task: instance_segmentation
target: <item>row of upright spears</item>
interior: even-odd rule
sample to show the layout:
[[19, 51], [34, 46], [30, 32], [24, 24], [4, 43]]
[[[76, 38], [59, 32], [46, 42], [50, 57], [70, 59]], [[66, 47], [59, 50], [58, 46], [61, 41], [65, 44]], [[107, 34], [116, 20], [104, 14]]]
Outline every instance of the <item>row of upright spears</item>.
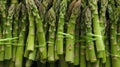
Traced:
[[120, 13], [120, 0], [0, 0], [0, 67], [29, 67], [33, 66], [38, 67], [76, 67], [80, 66], [81, 67], [120, 67]]

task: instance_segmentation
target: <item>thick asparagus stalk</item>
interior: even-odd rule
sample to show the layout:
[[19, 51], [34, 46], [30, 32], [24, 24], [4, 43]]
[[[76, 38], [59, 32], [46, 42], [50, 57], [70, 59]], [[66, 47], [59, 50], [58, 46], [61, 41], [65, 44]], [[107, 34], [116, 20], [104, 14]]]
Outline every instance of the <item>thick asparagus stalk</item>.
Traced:
[[[99, 12], [100, 10], [100, 23], [102, 35], [104, 42], [105, 44], [105, 34], [106, 22], [106, 17], [105, 16], [108, 2], [108, 0], [100, 0], [100, 6], [101, 4], [100, 8]], [[104, 58], [102, 60], [104, 64], [106, 61], [106, 56], [105, 52], [106, 51], [102, 52], [102, 54], [98, 53], [98, 57], [100, 58]], [[101, 57], [101, 55], [102, 55], [102, 56]]]
[[[66, 50], [65, 61], [72, 63], [74, 63], [74, 43], [75, 45], [74, 36], [75, 27], [76, 15], [75, 17], [73, 13], [73, 16], [69, 17], [70, 19], [69, 18], [68, 23], [69, 21], [67, 29], [67, 34], [71, 35], [71, 37], [66, 36]], [[73, 1], [70, 5], [68, 9], [68, 10], [73, 10], [70, 8], [74, 7], [74, 6], [76, 2], [76, 0], [73, 0]], [[70, 11], [70, 12], [71, 12], [72, 11]], [[70, 15], [69, 14], [69, 16], [70, 16]]]
[[[97, 4], [98, 0], [91, 0], [89, 1], [90, 9], [92, 14], [92, 18], [93, 22], [92, 20], [93, 25], [93, 29], [96, 41], [95, 39], [95, 41], [97, 52], [101, 54], [103, 55], [102, 56], [104, 55], [102, 53], [105, 51], [105, 47], [104, 42], [102, 37], [101, 28], [99, 23], [98, 10], [97, 12], [98, 9]], [[102, 57], [102, 58], [103, 58], [104, 57]]]

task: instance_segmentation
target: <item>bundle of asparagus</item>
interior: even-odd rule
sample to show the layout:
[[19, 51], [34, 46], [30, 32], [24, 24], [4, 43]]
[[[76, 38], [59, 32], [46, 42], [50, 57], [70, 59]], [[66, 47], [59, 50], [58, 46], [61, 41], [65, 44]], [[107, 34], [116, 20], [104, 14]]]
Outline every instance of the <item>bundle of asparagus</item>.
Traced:
[[120, 38], [120, 26], [120, 11], [120, 1], [118, 0], [1, 0], [0, 3], [0, 67], [54, 67], [120, 67]]

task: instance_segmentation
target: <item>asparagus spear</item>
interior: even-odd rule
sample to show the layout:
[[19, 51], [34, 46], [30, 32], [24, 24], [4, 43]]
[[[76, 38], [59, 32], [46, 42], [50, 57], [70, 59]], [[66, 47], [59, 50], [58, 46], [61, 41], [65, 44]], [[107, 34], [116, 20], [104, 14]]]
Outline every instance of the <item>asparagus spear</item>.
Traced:
[[48, 18], [48, 22], [50, 25], [49, 30], [47, 31], [49, 31], [48, 44], [48, 61], [54, 61], [55, 60], [54, 55], [55, 55], [54, 50], [55, 46], [54, 48], [55, 40], [55, 24], [56, 20], [54, 10], [51, 8], [48, 12], [47, 16], [49, 19]]
[[[93, 25], [93, 29], [96, 41], [95, 39], [95, 41], [97, 52], [98, 53], [102, 54], [102, 56], [104, 55], [101, 53], [105, 52], [105, 47], [104, 42], [102, 37], [101, 28], [99, 23], [98, 10], [97, 12], [98, 9], [97, 4], [98, 0], [91, 0], [89, 1], [90, 9], [92, 14], [92, 18], [93, 22], [92, 20]], [[105, 57], [101, 57], [103, 58]]]
[[53, 6], [52, 7], [55, 13], [56, 18], [55, 16], [56, 19], [55, 28], [56, 28], [55, 33], [55, 46], [54, 51], [55, 49], [54, 53], [55, 51], [55, 61], [59, 60], [59, 55], [57, 53], [57, 46], [56, 42], [57, 36], [57, 31], [59, 19], [60, 8], [61, 0], [56, 0], [58, 1], [54, 0], [53, 2]]
[[18, 46], [17, 44], [16, 54], [15, 63], [15, 67], [22, 67], [23, 63], [23, 56], [25, 43], [26, 39], [25, 41], [26, 37], [26, 12], [25, 5], [21, 4], [21, 8], [20, 6], [22, 14], [21, 18], [22, 16], [21, 20], [22, 18], [20, 26], [21, 26], [21, 28], [19, 33]]
[[92, 39], [93, 39], [91, 35], [89, 34], [92, 34], [92, 30], [91, 25], [92, 27], [91, 16], [91, 12], [89, 8], [87, 8], [85, 14], [86, 20], [85, 24], [86, 22], [86, 28], [87, 26], [86, 31], [87, 41], [86, 39], [87, 43], [86, 41], [87, 45], [88, 45], [86, 51], [88, 49], [89, 52], [88, 53], [89, 58], [90, 62], [96, 62], [97, 60], [95, 50], [94, 44]]
[[[108, 1], [109, 0], [100, 0], [100, 4], [101, 4], [100, 8], [99, 12], [100, 10], [100, 22], [101, 30], [104, 42], [105, 44], [105, 33], [106, 23], [106, 19], [105, 15], [107, 7]], [[104, 57], [103, 58], [102, 60], [104, 64], [106, 61], [106, 57], [105, 50], [100, 56], [100, 53], [97, 54], [99, 54], [98, 57], [100, 58]], [[102, 55], [102, 56], [101, 57], [101, 55]]]
[[[65, 59], [67, 62], [74, 63], [74, 51], [75, 37], [75, 30], [76, 18], [79, 16], [75, 13], [79, 13], [80, 5], [81, 1], [79, 0], [80, 1], [73, 0], [71, 4], [70, 5], [68, 10], [72, 10], [71, 13], [71, 17], [69, 13], [70, 18], [69, 16], [69, 20], [68, 23], [69, 21], [67, 29], [67, 34], [71, 35], [73, 37], [67, 37], [66, 35], [66, 54]], [[73, 7], [73, 8], [72, 9], [72, 7]]]
[[[7, 18], [6, 25], [5, 23], [6, 27], [6, 33], [5, 31], [6, 37], [6, 38], [9, 37], [7, 38], [12, 38], [12, 24], [13, 20], [12, 22], [14, 10], [15, 9], [15, 5], [13, 3], [9, 8]], [[7, 44], [9, 45], [5, 45], [5, 59], [9, 59], [8, 60], [12, 58], [12, 44]], [[12, 43], [12, 41], [7, 41], [7, 43]]]
[[[112, 62], [112, 66], [120, 66], [119, 61], [120, 63], [119, 56], [119, 46], [116, 39], [117, 39], [116, 35], [117, 31], [117, 23], [120, 12], [119, 14], [119, 8], [116, 8], [115, 6], [115, 2], [111, 0], [109, 2], [109, 10], [110, 24], [110, 30], [111, 28], [110, 33], [110, 40], [111, 50], [110, 48]], [[115, 12], [114, 13], [114, 11], [115, 11]]]
[[[34, 16], [32, 12], [32, 10], [35, 8], [28, 8], [29, 21], [29, 31], [27, 41], [27, 51], [34, 51], [34, 45], [35, 41], [34, 43], [35, 39], [34, 41], [35, 37], [35, 27], [34, 27], [35, 25], [34, 20]], [[29, 1], [25, 2], [28, 4], [31, 2]], [[29, 7], [29, 5], [26, 6]], [[34, 4], [34, 1], [33, 2]], [[32, 7], [32, 6], [31, 5], [31, 7]], [[30, 11], [30, 9], [31, 9], [31, 10]]]
[[60, 5], [60, 13], [59, 17], [60, 15], [59, 20], [57, 30], [56, 39], [56, 43], [55, 43], [57, 50], [57, 54], [62, 55], [63, 53], [63, 40], [64, 36], [59, 33], [63, 33], [64, 31], [64, 17], [66, 10], [67, 5], [67, 1], [65, 0], [63, 0]]

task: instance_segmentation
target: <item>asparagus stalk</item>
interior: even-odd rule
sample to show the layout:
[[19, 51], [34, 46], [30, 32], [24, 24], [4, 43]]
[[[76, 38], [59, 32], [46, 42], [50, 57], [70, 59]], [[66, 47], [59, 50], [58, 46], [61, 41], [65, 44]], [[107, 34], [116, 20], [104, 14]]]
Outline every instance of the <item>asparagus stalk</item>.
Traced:
[[80, 39], [83, 41], [80, 41], [80, 67], [86, 67], [86, 63], [87, 65], [86, 60], [88, 60], [86, 57], [85, 51], [86, 47], [86, 43], [85, 38], [82, 37], [84, 37], [86, 32], [84, 31], [85, 27], [85, 22], [84, 22], [86, 18], [84, 18], [84, 14], [82, 14], [81, 17], [80, 26], [81, 24], [80, 31]]
[[34, 3], [33, 7], [34, 5], [34, 13], [36, 25], [36, 30], [37, 28], [36, 32], [37, 40], [38, 38], [39, 48], [41, 60], [46, 60], [47, 58], [47, 50], [46, 41], [45, 34], [43, 26], [43, 22], [42, 24], [43, 20], [44, 8], [44, 7], [41, 3], [39, 9], [40, 10], [40, 14], [39, 16], [39, 12], [36, 6], [35, 5]]
[[91, 16], [91, 12], [89, 8], [87, 8], [85, 13], [86, 23], [85, 21], [86, 27], [86, 32], [87, 40], [86, 41], [87, 47], [86, 51], [88, 48], [88, 54], [90, 62], [96, 62], [97, 60], [95, 50], [94, 44], [92, 39], [93, 39], [91, 35], [89, 34], [92, 34], [92, 27], [91, 29], [92, 23]]
[[54, 55], [55, 57], [55, 51], [54, 53], [55, 49], [54, 51], [55, 46], [54, 48], [55, 40], [55, 24], [56, 20], [54, 10], [51, 8], [48, 12], [47, 17], [49, 18], [48, 21], [50, 25], [49, 30], [47, 31], [49, 31], [48, 44], [48, 61], [54, 61], [55, 60]]
[[[76, 20], [75, 29], [76, 27], [75, 32], [75, 43], [74, 50], [75, 48], [74, 53], [74, 65], [79, 65], [80, 61], [79, 63], [80, 59], [79, 56], [80, 56], [79, 52], [80, 54], [80, 50], [79, 37], [79, 30], [80, 28], [79, 27], [80, 23], [79, 25], [79, 20], [78, 19], [80, 18], [77, 18], [81, 16], [79, 16], [80, 12], [81, 0], [78, 0], [76, 3], [74, 9], [73, 7], [74, 12], [73, 12], [75, 17], [76, 14], [77, 16]], [[77, 15], [77, 14], [78, 14], [79, 15]]]
[[[111, 24], [110, 27], [111, 31], [110, 29], [110, 39], [111, 51], [110, 49], [111, 53], [112, 65], [113, 66], [120, 66], [119, 61], [120, 63], [119, 56], [119, 46], [116, 39], [117, 39], [116, 35], [117, 31], [117, 23], [120, 12], [119, 14], [119, 8], [115, 8], [115, 2], [111, 0], [109, 2], [109, 10], [110, 24]], [[116, 12], [113, 12], [114, 11]]]
[[33, 12], [29, 10], [29, 7], [28, 9], [29, 21], [29, 31], [27, 41], [27, 48], [26, 48], [28, 52], [30, 51], [34, 51], [34, 45], [35, 33], [35, 26], [34, 28], [35, 24], [34, 21], [34, 17], [32, 13]]
[[22, 67], [23, 63], [23, 56], [25, 43], [26, 31], [26, 12], [25, 5], [21, 4], [21, 8], [20, 6], [22, 14], [21, 18], [22, 16], [21, 25], [20, 24], [21, 28], [19, 33], [18, 46], [17, 44], [16, 54], [15, 63], [15, 67]]
[[[93, 22], [92, 20], [93, 26], [93, 30], [95, 37], [96, 40], [95, 41], [97, 52], [98, 54], [99, 52], [101, 56], [101, 54], [103, 55], [102, 56], [104, 55], [102, 53], [104, 52], [105, 52], [105, 47], [104, 42], [102, 37], [101, 28], [99, 23], [98, 10], [97, 12], [98, 9], [97, 4], [98, 0], [91, 0], [89, 1], [90, 9], [92, 14], [92, 18]], [[103, 58], [105, 57], [102, 57]]]
[[[5, 26], [6, 24], [6, 33], [5, 31], [6, 37], [11, 38], [12, 38], [12, 23], [13, 15], [15, 7], [15, 6], [16, 5], [12, 4], [9, 9], [8, 11], [7, 20]], [[9, 59], [8, 60], [12, 58], [12, 44], [7, 44], [9, 45], [5, 45], [5, 59]], [[12, 43], [12, 41], [7, 41], [7, 43]]]
[[[68, 25], [67, 30], [67, 34], [71, 35], [71, 37], [66, 36], [66, 50], [65, 61], [72, 63], [74, 63], [74, 51], [75, 37], [74, 39], [75, 33], [75, 25], [77, 16], [75, 12], [74, 14], [74, 11], [78, 9], [74, 7], [75, 3], [76, 3], [76, 0], [73, 0], [68, 9], [68, 10], [72, 10], [73, 11], [71, 13], [72, 14], [71, 17], [67, 17], [69, 18], [68, 21], [69, 22]], [[73, 6], [74, 8], [74, 10], [73, 10], [72, 9]], [[76, 11], [76, 12], [77, 12], [78, 11]], [[70, 16], [70, 15], [69, 14], [69, 16]]]
[[66, 10], [67, 5], [67, 1], [65, 0], [63, 0], [60, 5], [60, 13], [59, 17], [60, 15], [59, 19], [57, 31], [56, 38], [56, 43], [55, 44], [57, 49], [57, 53], [58, 55], [62, 55], [63, 53], [63, 42], [64, 36], [59, 33], [63, 33], [64, 31], [64, 17]]
[[[19, 16], [20, 9], [20, 5], [21, 4], [17, 5], [16, 4], [15, 13], [13, 17], [14, 21], [13, 19], [13, 23], [12, 27], [13, 25], [12, 34], [13, 39], [14, 37], [18, 37], [18, 30], [19, 26], [18, 28]], [[10, 65], [11, 67], [15, 67], [15, 59], [17, 46], [16, 46], [18, 43], [18, 39], [14, 39], [16, 40], [13, 40], [13, 44], [12, 53], [12, 57], [13, 55]]]
[[[105, 44], [105, 33], [106, 23], [106, 19], [105, 15], [107, 7], [108, 1], [109, 0], [100, 0], [100, 5], [101, 3], [100, 10], [100, 22], [101, 30], [104, 42]], [[100, 58], [104, 57], [103, 58], [102, 60], [104, 64], [106, 61], [106, 57], [105, 50], [102, 54], [98, 53], [99, 54], [98, 57]], [[101, 57], [101, 55], [102, 55], [102, 56]]]

